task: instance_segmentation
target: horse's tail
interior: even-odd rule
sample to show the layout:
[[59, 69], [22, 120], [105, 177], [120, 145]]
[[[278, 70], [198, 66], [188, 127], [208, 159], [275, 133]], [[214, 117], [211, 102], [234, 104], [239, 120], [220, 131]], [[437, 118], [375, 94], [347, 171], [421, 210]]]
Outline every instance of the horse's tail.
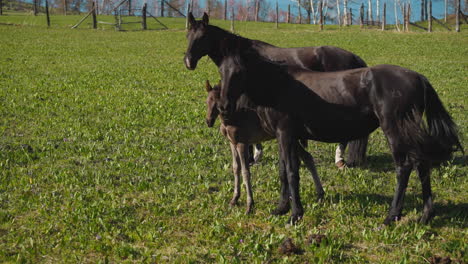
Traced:
[[457, 126], [443, 105], [435, 90], [426, 78], [422, 77], [421, 79], [424, 90], [424, 111], [422, 115], [419, 111], [414, 111], [410, 117], [403, 120], [401, 124], [410, 129], [400, 128], [406, 131], [403, 136], [410, 140], [405, 143], [416, 148], [416, 159], [421, 159], [439, 163], [451, 160], [453, 152], [460, 150], [464, 153], [463, 148], [459, 139]]
[[366, 160], [366, 154], [367, 150], [368, 138], [370, 136], [366, 136], [366, 137], [348, 142], [348, 152], [347, 156], [346, 161], [347, 166], [352, 167], [361, 166], [365, 164]]

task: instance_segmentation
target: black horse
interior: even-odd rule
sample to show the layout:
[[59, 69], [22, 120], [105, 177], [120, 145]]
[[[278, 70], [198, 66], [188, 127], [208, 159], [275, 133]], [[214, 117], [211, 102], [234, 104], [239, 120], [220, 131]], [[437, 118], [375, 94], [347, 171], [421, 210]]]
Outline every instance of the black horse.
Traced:
[[276, 213], [286, 213], [289, 209], [289, 200], [291, 196], [292, 214], [291, 220], [295, 221], [301, 218], [303, 213], [299, 192], [299, 167], [296, 143], [298, 139], [308, 139], [326, 142], [340, 142], [360, 138], [370, 133], [380, 126], [386, 136], [395, 163], [398, 183], [389, 213], [384, 222], [388, 225], [392, 221], [400, 219], [404, 196], [410, 173], [415, 168], [422, 184], [423, 201], [424, 207], [421, 222], [426, 223], [433, 217], [433, 205], [430, 181], [430, 166], [450, 159], [453, 152], [462, 149], [455, 124], [427, 79], [419, 73], [397, 66], [385, 65], [335, 72], [315, 72], [295, 67], [285, 66], [269, 61], [255, 51], [243, 49], [246, 40], [239, 38], [225, 44], [225, 55], [220, 65], [220, 73], [222, 77], [220, 101], [220, 110], [226, 119], [239, 108], [238, 99], [241, 95], [246, 96], [256, 105], [270, 107], [281, 113], [286, 113], [288, 117], [277, 118], [273, 115], [262, 116], [262, 121], [274, 126], [280, 149], [280, 158], [281, 196]]
[[[219, 68], [224, 56], [222, 52], [223, 48], [221, 43], [232, 41], [241, 38], [245, 44], [243, 48], [253, 50], [265, 58], [292, 66], [296, 66], [316, 71], [335, 71], [366, 67], [366, 63], [358, 56], [350, 52], [337, 47], [329, 46], [290, 48], [280, 48], [258, 40], [252, 40], [232, 34], [218, 27], [209, 24], [209, 16], [205, 13], [201, 21], [196, 21], [192, 14], [193, 13], [189, 13], [189, 23], [190, 27], [187, 34], [188, 46], [184, 59], [185, 66], [191, 70], [195, 69], [200, 58], [207, 54]], [[349, 148], [347, 160], [347, 165], [350, 166], [360, 165], [364, 163], [368, 139], [368, 135], [362, 135], [364, 136], [360, 139], [349, 142]], [[337, 149], [337, 155], [335, 161], [338, 167], [344, 166], [342, 155], [346, 146], [346, 142], [340, 142], [340, 146]]]

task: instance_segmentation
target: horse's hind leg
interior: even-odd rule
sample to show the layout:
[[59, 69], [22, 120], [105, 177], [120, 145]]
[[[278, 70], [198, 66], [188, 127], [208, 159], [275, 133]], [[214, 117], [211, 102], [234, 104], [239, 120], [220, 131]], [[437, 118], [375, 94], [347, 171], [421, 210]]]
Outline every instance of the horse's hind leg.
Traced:
[[230, 206], [235, 206], [237, 203], [240, 196], [240, 169], [241, 171], [240, 159], [236, 146], [232, 143], [230, 143], [231, 152], [232, 156], [232, 166], [234, 177], [234, 192], [233, 197], [230, 202]]
[[244, 185], [246, 189], [247, 199], [247, 207], [246, 212], [247, 214], [252, 212], [253, 206], [254, 204], [252, 188], [251, 183], [251, 178], [249, 164], [249, 149], [248, 145], [242, 144], [237, 144], [237, 152], [239, 153], [240, 159], [241, 169], [243, 180]]
[[408, 153], [408, 146], [402, 142], [400, 134], [395, 124], [395, 122], [391, 122], [391, 120], [387, 120], [385, 123], [381, 124], [382, 129], [387, 138], [389, 145], [391, 149], [396, 168], [397, 180], [397, 185], [391, 206], [387, 217], [384, 222], [385, 226], [389, 224], [393, 221], [401, 220], [401, 214], [403, 206], [404, 198], [410, 174], [413, 167], [413, 162], [409, 160]]
[[254, 162], [255, 164], [259, 162], [261, 159], [263, 155], [263, 148], [261, 144], [259, 143], [255, 145], [254, 150]]
[[305, 150], [302, 146], [299, 145], [298, 149], [298, 153], [301, 159], [304, 163], [310, 172], [311, 172], [315, 187], [317, 195], [319, 201], [323, 199], [325, 193], [322, 186], [320, 179], [317, 172], [314, 160], [311, 154]]
[[387, 217], [384, 222], [385, 225], [389, 225], [391, 222], [400, 220], [404, 201], [404, 197], [406, 190], [409, 178], [412, 168], [412, 164], [408, 163], [406, 159], [400, 160], [400, 157], [395, 159], [396, 166], [397, 180], [397, 185], [391, 206]]
[[421, 216], [420, 222], [424, 224], [426, 224], [431, 220], [434, 215], [432, 195], [431, 189], [430, 176], [430, 164], [427, 162], [423, 162], [417, 165], [417, 172], [420, 179], [422, 185], [423, 203], [424, 204], [422, 218]]

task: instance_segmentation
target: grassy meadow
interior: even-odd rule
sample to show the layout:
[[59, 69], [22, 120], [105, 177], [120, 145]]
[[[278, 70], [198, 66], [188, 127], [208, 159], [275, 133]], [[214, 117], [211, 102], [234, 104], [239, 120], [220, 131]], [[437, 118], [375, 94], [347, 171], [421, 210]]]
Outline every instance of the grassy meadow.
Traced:
[[[449, 258], [455, 263], [468, 263], [468, 163], [459, 151], [452, 161], [431, 173], [437, 217], [428, 226], [416, 222], [422, 211], [421, 189], [418, 177], [413, 172], [409, 182], [402, 221], [381, 229], [396, 183], [393, 162], [380, 129], [371, 135], [368, 152], [368, 167], [338, 171], [333, 164], [335, 144], [310, 142], [308, 149], [314, 157], [326, 192], [325, 202], [317, 203], [312, 178], [305, 168], [301, 169], [301, 193], [305, 211], [304, 219], [296, 226], [285, 226], [288, 216], [270, 216], [279, 196], [278, 149], [274, 141], [263, 144], [265, 155], [261, 163], [252, 167], [255, 210], [252, 215], [245, 215], [245, 197], [243, 192], [239, 207], [229, 208], [228, 203], [232, 195], [233, 183], [229, 145], [217, 130], [205, 126], [205, 79], [217, 83], [220, 74], [208, 57], [201, 60], [196, 71], [185, 70], [182, 60], [186, 45], [183, 19], [161, 19], [171, 30], [136, 31], [92, 30], [85, 27], [75, 30], [69, 29], [81, 16], [53, 17], [53, 26], [48, 28], [37, 18], [11, 14], [0, 18], [0, 262], [9, 263], [336, 263], [440, 263]], [[459, 127], [464, 147], [468, 147], [468, 28], [464, 26], [461, 33], [400, 33], [393, 31], [361, 30], [357, 27], [342, 29], [330, 26], [322, 33], [314, 26], [281, 24], [278, 30], [270, 23], [236, 22], [236, 32], [246, 37], [260, 39], [283, 47], [328, 45], [338, 46], [358, 54], [370, 65], [395, 64], [420, 72], [429, 79]], [[288, 237], [300, 249], [291, 255], [278, 249]], [[229, 29], [229, 22], [214, 20], [213, 24]]]

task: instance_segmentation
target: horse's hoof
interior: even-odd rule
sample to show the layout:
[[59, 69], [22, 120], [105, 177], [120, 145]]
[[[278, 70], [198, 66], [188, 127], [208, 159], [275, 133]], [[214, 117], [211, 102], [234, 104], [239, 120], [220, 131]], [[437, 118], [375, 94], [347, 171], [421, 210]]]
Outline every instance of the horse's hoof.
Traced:
[[324, 192], [322, 193], [317, 194], [317, 198], [316, 202], [319, 203], [323, 202], [324, 200], [325, 193]]
[[401, 219], [401, 215], [396, 215], [391, 216], [387, 216], [387, 217], [384, 221], [384, 225], [389, 225], [394, 222], [402, 220]]
[[245, 214], [251, 214], [253, 212], [254, 204], [253, 202], [249, 204], [247, 204], [247, 208], [246, 209]]
[[230, 207], [235, 207], [237, 204], [237, 199], [232, 199], [229, 203]]
[[288, 221], [287, 224], [288, 225], [295, 225], [302, 219], [303, 215], [291, 215], [291, 216]]
[[290, 209], [290, 207], [288, 203], [287, 205], [279, 206], [270, 213], [273, 215], [284, 215], [288, 213]]
[[425, 225], [429, 224], [429, 223], [434, 217], [434, 213], [430, 213], [426, 214], [423, 214], [421, 218], [419, 220], [420, 223]]
[[334, 164], [338, 167], [338, 169], [342, 170], [346, 168], [347, 167], [346, 163], [342, 160], [339, 161]]

